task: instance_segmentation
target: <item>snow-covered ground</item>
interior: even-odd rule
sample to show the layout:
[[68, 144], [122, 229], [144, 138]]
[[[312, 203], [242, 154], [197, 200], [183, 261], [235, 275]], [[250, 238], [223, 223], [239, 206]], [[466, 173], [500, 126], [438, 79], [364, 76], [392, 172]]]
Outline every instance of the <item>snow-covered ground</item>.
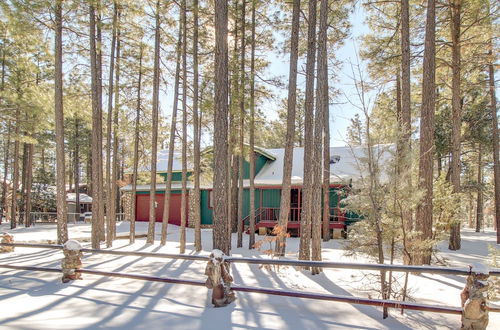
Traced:
[[[65, 284], [60, 282], [60, 274], [39, 272], [9, 270], [0, 268], [0, 329], [239, 329], [456, 329], [460, 328], [460, 316], [406, 310], [402, 316], [399, 311], [390, 310], [390, 318], [383, 320], [381, 309], [376, 307], [239, 292], [235, 303], [223, 308], [215, 308], [211, 305], [210, 292], [207, 288], [182, 285], [175, 285], [127, 279], [109, 278], [84, 274], [83, 279]], [[370, 284], [369, 272], [327, 269], [319, 275], [312, 276], [308, 271], [297, 271], [291, 266], [272, 271], [255, 265], [233, 264], [231, 269], [236, 285], [249, 286], [378, 298], [369, 288]], [[83, 260], [84, 268], [199, 280], [205, 280], [204, 271], [205, 263], [184, 260], [85, 254]], [[435, 305], [459, 306], [465, 277], [423, 274], [410, 276], [409, 285], [413, 299], [418, 302]], [[487, 246], [495, 242], [494, 232], [475, 233], [465, 228], [463, 232], [462, 250], [453, 252], [446, 249], [447, 245], [443, 242], [439, 256], [451, 266], [465, 266], [476, 263], [487, 264]], [[59, 267], [63, 252], [57, 250], [16, 248], [15, 252], [0, 254], [0, 264]], [[168, 244], [162, 247], [158, 244], [161, 227], [158, 223], [155, 245], [145, 245], [145, 238], [139, 238], [132, 246], [124, 239], [115, 241], [112, 249], [172, 253], [178, 253], [179, 227], [169, 225]], [[0, 230], [13, 234], [16, 242], [52, 242], [56, 240], [55, 225], [47, 225], [11, 230], [3, 223]], [[354, 259], [343, 256], [342, 239], [323, 243], [322, 255], [324, 260], [353, 262], [369, 262], [362, 258]], [[90, 226], [86, 224], [69, 224], [69, 238], [87, 241], [90, 236]], [[262, 257], [261, 252], [247, 249], [249, 236], [245, 235], [244, 248], [231, 250], [233, 256]], [[203, 242], [202, 255], [208, 255], [212, 245], [211, 230], [205, 229], [202, 234]], [[298, 238], [290, 238], [287, 244], [288, 258], [297, 258]], [[194, 232], [187, 229], [187, 254], [194, 254]], [[500, 313], [490, 313], [489, 329], [497, 329], [500, 325]], [[129, 232], [128, 223], [119, 223], [117, 234]], [[147, 228], [145, 223], [139, 223], [137, 231], [144, 233]], [[236, 247], [236, 235], [232, 244]]]

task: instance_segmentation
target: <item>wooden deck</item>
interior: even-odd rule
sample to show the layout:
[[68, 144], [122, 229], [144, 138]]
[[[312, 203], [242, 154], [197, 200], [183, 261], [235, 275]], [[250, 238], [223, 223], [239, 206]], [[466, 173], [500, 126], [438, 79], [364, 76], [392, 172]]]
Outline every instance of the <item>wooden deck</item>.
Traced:
[[[268, 228], [269, 230], [273, 228], [278, 224], [280, 209], [278, 208], [262, 208], [256, 210], [256, 232], [261, 228]], [[332, 230], [336, 229], [339, 230], [346, 230], [346, 226], [345, 219], [346, 221], [345, 213], [339, 208], [330, 208], [330, 218], [329, 229]], [[290, 210], [289, 218], [287, 228], [292, 235], [300, 236], [301, 213], [301, 209], [292, 207]], [[249, 215], [244, 220], [245, 227], [248, 227]]]

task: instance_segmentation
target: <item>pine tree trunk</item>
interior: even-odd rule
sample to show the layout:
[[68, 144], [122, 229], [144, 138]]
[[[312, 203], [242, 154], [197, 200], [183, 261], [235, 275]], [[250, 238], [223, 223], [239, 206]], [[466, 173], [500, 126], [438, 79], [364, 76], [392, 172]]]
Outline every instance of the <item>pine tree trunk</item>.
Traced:
[[20, 128], [20, 109], [18, 106], [16, 109], [15, 120], [16, 124], [15, 128], [14, 141], [14, 153], [13, 157], [14, 159], [13, 163], [12, 186], [11, 214], [10, 217], [11, 225], [11, 229], [17, 228], [17, 195], [19, 176], [19, 148], [20, 144], [19, 140]]
[[90, 28], [90, 48], [91, 76], [92, 108], [92, 137], [90, 154], [91, 158], [91, 173], [92, 195], [93, 200], [92, 205], [92, 248], [99, 249], [102, 235], [103, 205], [102, 182], [102, 164], [100, 160], [102, 152], [102, 115], [100, 103], [100, 99], [99, 84], [100, 84], [98, 62], [98, 55], [96, 45], [96, 17], [95, 8], [92, 1], [89, 6]]
[[492, 131], [493, 153], [494, 179], [494, 194], [495, 216], [494, 221], [496, 229], [497, 244], [500, 244], [500, 149], [500, 144], [498, 122], [497, 105], [495, 83], [495, 69], [494, 64], [495, 58], [493, 54], [493, 27], [490, 20], [490, 37], [488, 43], [489, 50], [488, 51], [488, 67], [490, 100], [490, 104], [492, 116]]
[[169, 218], [171, 194], [172, 176], [173, 162], [175, 146], [175, 142], [177, 119], [179, 91], [179, 86], [181, 63], [183, 32], [182, 19], [179, 24], [178, 38], [176, 48], [176, 68], [174, 86], [174, 95], [170, 131], [168, 150], [167, 178], [166, 183], [164, 206], [162, 218], [162, 224], [161, 245], [165, 245]]
[[468, 220], [469, 228], [474, 228], [474, 220], [473, 213], [474, 209], [473, 202], [473, 197], [472, 193], [469, 193], [468, 196], [468, 203], [469, 201], [468, 210]]
[[475, 232], [480, 232], [481, 227], [483, 223], [483, 184], [484, 186], [482, 172], [483, 171], [482, 166], [482, 145], [483, 144], [479, 143], [478, 156], [478, 173], [477, 180], [478, 184], [477, 191], [476, 224]]
[[[421, 111], [420, 134], [420, 151], [419, 174], [419, 189], [423, 191], [423, 198], [418, 205], [416, 215], [416, 229], [419, 233], [419, 240], [423, 242], [432, 238], [433, 186], [433, 167], [434, 145], [433, 141], [434, 129], [435, 97], [435, 0], [427, 0], [427, 16], [425, 38], [425, 45], [423, 67], [422, 102]], [[427, 248], [422, 248], [417, 253], [414, 259], [415, 264], [430, 264], [431, 254], [431, 250]]]
[[143, 48], [143, 44], [141, 42], [139, 53], [139, 62], [137, 96], [136, 114], [135, 123], [134, 146], [133, 166], [132, 189], [132, 218], [130, 219], [130, 223], [129, 240], [132, 245], [135, 241], [135, 231], [136, 209], [136, 202], [137, 182], [139, 154], [139, 136], [141, 109], [141, 95], [142, 73]]
[[[410, 189], [412, 189], [412, 182], [410, 170], [411, 168], [410, 158], [411, 150], [411, 64], [409, 14], [409, 0], [401, 0], [401, 70], [400, 89], [400, 98], [398, 95], [398, 102], [401, 110], [398, 119], [401, 130], [398, 148], [398, 166], [399, 176], [401, 180], [401, 184], [405, 184]], [[412, 231], [414, 227], [412, 210], [403, 210], [403, 222], [406, 232]], [[400, 77], [398, 72], [398, 82]], [[405, 263], [410, 261], [405, 259]]]
[[2, 207], [0, 210], [0, 225], [5, 214], [7, 222], [9, 215], [7, 214], [8, 196], [8, 188], [7, 181], [10, 156], [11, 134], [11, 128], [12, 126], [10, 121], [8, 121], [7, 126], [7, 139], [5, 140], [4, 159], [3, 187], [2, 192]]
[[329, 241], [331, 236], [329, 227], [330, 219], [330, 125], [329, 106], [324, 108], [324, 125], [323, 130], [324, 130], [323, 153], [323, 241]]
[[[295, 135], [296, 106], [297, 92], [297, 74], [298, 52], [299, 33], [300, 21], [300, 0], [293, 0], [290, 48], [290, 58], [289, 75], [287, 105], [287, 123], [285, 149], [283, 169], [283, 179], [281, 195], [279, 226], [285, 230], [288, 226], [288, 220], [290, 212], [291, 194], [291, 179], [293, 160], [293, 151]], [[275, 251], [277, 255], [284, 256], [286, 248], [286, 236], [279, 236], [277, 242]]]
[[[19, 224], [24, 224], [25, 215], [26, 191], [27, 168], [28, 156], [28, 144], [23, 142], [22, 147], [23, 145], [22, 159], [21, 182], [21, 200], [19, 206]], [[26, 130], [23, 134], [23, 136], [27, 137], [27, 133]], [[28, 116], [26, 115], [24, 120], [28, 121]]]
[[31, 143], [27, 145], [27, 161], [26, 178], [25, 182], [26, 186], [25, 191], [24, 219], [24, 223], [25, 227], [31, 227], [31, 216], [30, 218], [31, 210], [31, 205], [32, 195], [31, 191], [33, 179], [33, 161], [34, 145]]
[[112, 164], [111, 158], [112, 142], [112, 131], [113, 125], [112, 121], [113, 117], [113, 104], [114, 82], [115, 53], [117, 30], [117, 20], [118, 8], [115, 0], [112, 21], [112, 37], [111, 42], [109, 74], [108, 93], [108, 106], [107, 123], [106, 146], [106, 215], [107, 237], [106, 243], [109, 248], [112, 244], [111, 223], [112, 202], [113, 204], [112, 195], [112, 176], [111, 172]]
[[401, 116], [403, 141], [407, 144], [406, 147], [410, 149], [411, 137], [411, 74], [410, 69], [411, 65], [410, 56], [410, 39], [409, 16], [409, 0], [401, 0], [401, 78]]
[[[239, 32], [238, 26], [240, 17], [238, 15], [238, 0], [233, 0], [233, 8], [234, 26], [233, 33], [233, 45], [232, 60], [229, 64], [229, 76], [231, 89], [229, 91], [229, 122], [228, 139], [229, 143], [228, 150], [229, 155], [228, 160], [228, 182], [229, 182], [228, 186], [230, 199], [228, 204], [229, 228], [230, 234], [237, 231], [238, 213], [238, 172], [239, 168], [238, 163], [238, 158], [236, 150], [237, 138], [237, 119], [235, 118], [238, 111], [238, 100], [240, 95], [239, 88], [239, 75], [243, 73], [238, 70], [239, 56], [238, 50]], [[231, 239], [229, 242], [231, 246]]]
[[63, 244], [68, 240], [67, 223], [67, 210], [65, 184], [65, 163], [64, 140], [64, 126], [63, 103], [63, 83], [62, 60], [62, 0], [57, 0], [55, 8], [55, 73], [54, 77], [55, 83], [55, 122], [56, 144], [56, 178], [57, 194], [56, 198], [57, 210], [57, 232], [58, 244]]
[[[461, 7], [461, 0], [451, 0], [450, 4], [452, 51], [452, 140], [451, 181], [454, 195], [461, 192], [460, 182], [460, 178], [461, 138], [461, 83], [460, 70], [461, 66], [460, 41]], [[457, 211], [454, 216], [456, 218], [450, 229], [449, 250], [459, 250], [461, 246], [459, 213]]]
[[110, 183], [110, 199], [108, 203], [109, 208], [108, 231], [107, 246], [111, 247], [116, 235], [116, 222], [117, 198], [118, 194], [117, 189], [117, 184], [119, 168], [119, 144], [118, 133], [120, 101], [119, 95], [120, 79], [121, 67], [120, 69], [121, 55], [120, 22], [120, 10], [118, 10], [117, 26], [116, 39], [117, 37], [116, 50], [116, 63], [114, 103], [113, 122], [113, 129], [112, 133], [113, 137], [112, 163], [111, 169], [112, 171]]
[[98, 148], [97, 158], [99, 170], [97, 174], [98, 178], [97, 195], [98, 193], [99, 223], [99, 241], [105, 241], [105, 211], [104, 207], [105, 203], [104, 182], [103, 177], [103, 161], [102, 156], [103, 154], [102, 145], [103, 140], [102, 121], [103, 116], [102, 103], [102, 37], [101, 2], [97, 0], [96, 5], [97, 12], [96, 19], [96, 29], [97, 45], [96, 49], [97, 79], [98, 82], [97, 87], [97, 94], [99, 114], [99, 121], [98, 140], [99, 142], [97, 146]]
[[157, 0], [155, 12], [155, 36], [154, 53], [153, 86], [152, 122], [152, 138], [151, 143], [152, 147], [151, 156], [151, 169], [149, 203], [149, 222], [147, 238], [147, 243], [150, 244], [154, 243], [155, 230], [156, 186], [157, 153], [158, 133], [159, 99], [160, 67], [160, 0]]
[[198, 107], [199, 80], [198, 73], [199, 75], [198, 58], [198, 15], [199, 5], [198, 0], [193, 0], [193, 122], [194, 140], [193, 175], [194, 187], [192, 196], [193, 200], [193, 213], [192, 215], [195, 228], [195, 249], [197, 252], [202, 250], [201, 235], [201, 221], [200, 198], [200, 133], [201, 133], [199, 120]]
[[[315, 110], [314, 147], [313, 178], [312, 223], [312, 260], [317, 261], [321, 261], [321, 251], [322, 209], [322, 198], [321, 190], [323, 182], [323, 173], [322, 175], [323, 163], [322, 158], [324, 149], [322, 144], [323, 140], [324, 122], [325, 120], [324, 115], [327, 111], [329, 105], [328, 92], [328, 77], [327, 54], [327, 40], [328, 0], [321, 0], [320, 5], [320, 14], [318, 38], [318, 54], [317, 59], [318, 63], [317, 70], [316, 111]], [[319, 274], [322, 269], [315, 267], [312, 270], [312, 274]]]
[[314, 133], [314, 74], [316, 58], [316, 1], [309, 1], [308, 27], [307, 50], [306, 79], [305, 106], [305, 123], [304, 146], [304, 163], [303, 186], [303, 199], [300, 234], [299, 260], [310, 260], [311, 238], [311, 226], [313, 211], [313, 173], [314, 151], [313, 141]]
[[228, 148], [227, 143], [228, 121], [228, 59], [227, 38], [228, 10], [227, 1], [223, 0], [215, 0], [215, 75], [214, 79], [215, 97], [214, 126], [214, 176], [213, 180], [214, 184], [213, 190], [214, 200], [213, 220], [214, 224], [213, 233], [213, 248], [221, 250], [228, 256], [230, 249], [228, 219]]
[[181, 202], [181, 217], [180, 240], [180, 253], [185, 253], [186, 237], [187, 204], [187, 190], [186, 186], [187, 174], [187, 33], [186, 4], [186, 0], [182, 0], [181, 5], [181, 17], [183, 29], [182, 48], [182, 69], [183, 73], [182, 94], [182, 100], [183, 104], [182, 113], [183, 113], [182, 120], [182, 179], [181, 185], [182, 187]]
[[255, 123], [255, 58], [256, 40], [255, 38], [256, 34], [255, 30], [256, 26], [256, 1], [252, 1], [251, 18], [251, 48], [250, 71], [250, 115], [249, 152], [249, 201], [250, 205], [249, 222], [249, 248], [253, 250], [255, 243], [255, 225], [256, 221], [255, 198]]
[[[1, 198], [2, 206], [0, 209], [0, 225], [5, 214], [6, 222], [8, 218], [7, 209], [8, 202], [7, 195], [7, 182], [9, 162], [10, 145], [11, 129], [11, 124], [10, 120], [6, 122], [7, 130], [7, 138], [4, 142], [4, 167], [2, 191], [2, 200]], [[3, 97], [3, 93], [5, 89], [6, 57], [5, 46], [2, 49], [1, 79], [0, 84], [0, 97]], [[2, 44], [5, 45], [5, 37]]]
[[244, 130], [245, 116], [245, 91], [246, 93], [245, 84], [246, 81], [245, 76], [245, 59], [246, 45], [245, 41], [246, 35], [246, 0], [243, 0], [241, 11], [241, 39], [240, 50], [241, 54], [240, 69], [240, 87], [239, 102], [240, 110], [239, 114], [240, 118], [239, 129], [239, 138], [238, 177], [238, 191], [237, 224], [238, 239], [237, 246], [242, 248], [243, 206], [243, 181], [244, 171], [243, 167], [244, 163], [244, 136], [245, 128]]
[[77, 115], [75, 115], [75, 133], [74, 137], [75, 143], [75, 148], [73, 156], [73, 164], [74, 176], [75, 194], [76, 192], [75, 199], [75, 211], [77, 219], [79, 221], [81, 211], [80, 204], [80, 195], [79, 197], [80, 192], [79, 188], [80, 184], [80, 167], [79, 144], [79, 119]]

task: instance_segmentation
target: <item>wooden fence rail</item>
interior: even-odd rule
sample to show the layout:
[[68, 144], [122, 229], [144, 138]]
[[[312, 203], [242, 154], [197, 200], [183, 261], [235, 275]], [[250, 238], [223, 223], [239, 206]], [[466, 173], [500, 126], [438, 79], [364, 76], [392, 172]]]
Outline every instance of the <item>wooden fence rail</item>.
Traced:
[[[286, 266], [305, 267], [314, 267], [340, 269], [350, 269], [376, 271], [382, 271], [380, 270], [402, 272], [440, 274], [445, 275], [459, 275], [466, 276], [476, 272], [473, 267], [467, 268], [455, 268], [428, 266], [419, 266], [380, 264], [356, 263], [296, 260], [274, 259], [250, 258], [230, 257], [226, 257], [225, 260], [231, 263], [241, 263], [250, 264]], [[171, 254], [147, 252], [124, 251], [93, 249], [82, 248], [81, 251], [86, 253], [118, 255], [127, 256], [151, 257], [160, 258], [189, 260], [208, 261], [208, 256], [197, 255]], [[20, 243], [0, 243], [0, 246], [8, 246], [30, 248], [62, 249], [63, 245]], [[500, 269], [489, 269], [489, 276], [500, 276]]]
[[[386, 300], [362, 298], [328, 294], [312, 293], [306, 293], [293, 291], [241, 286], [230, 286], [233, 291], [247, 292], [308, 299], [331, 301], [374, 306], [391, 308], [404, 309], [442, 313], [462, 315], [462, 309], [457, 307], [435, 306], [409, 302], [405, 302], [390, 300]], [[130, 274], [89, 269], [78, 269], [76, 272], [93, 275], [124, 278], [157, 282], [198, 286], [205, 286], [205, 281], [189, 280], [151, 276], [139, 274]], [[45, 267], [17, 266], [0, 264], [0, 268], [5, 268], [10, 269], [49, 272], [61, 272], [62, 269]]]
[[[388, 265], [380, 264], [370, 264], [293, 260], [226, 257], [226, 261], [232, 263], [263, 264], [287, 266], [366, 270], [373, 271], [388, 270], [403, 272], [459, 275], [466, 276], [477, 273], [472, 267], [466, 268], [452, 268], [425, 266]], [[231, 289], [235, 291], [256, 293], [310, 299], [323, 300], [401, 309], [405, 309], [452, 314], [462, 314], [462, 308], [442, 306], [428, 305], [410, 302], [389, 300], [373, 299], [327, 294], [311, 293], [241, 286], [232, 286]], [[85, 269], [76, 269], [76, 273], [113, 277], [177, 284], [200, 286], [204, 286], [206, 281], [176, 279], [176, 278], [159, 277], [139, 274], [132, 274]], [[210, 260], [208, 256], [125, 251], [90, 249], [84, 248], [80, 250], [87, 253], [161, 258], [206, 261]], [[24, 266], [0, 264], [0, 268], [19, 270], [50, 272], [63, 272], [58, 268]], [[20, 243], [0, 243], [0, 246], [22, 247], [27, 248], [63, 249], [63, 245]], [[500, 269], [492, 269], [487, 273], [491, 276], [500, 276]], [[500, 312], [499, 308], [487, 307], [489, 311]]]

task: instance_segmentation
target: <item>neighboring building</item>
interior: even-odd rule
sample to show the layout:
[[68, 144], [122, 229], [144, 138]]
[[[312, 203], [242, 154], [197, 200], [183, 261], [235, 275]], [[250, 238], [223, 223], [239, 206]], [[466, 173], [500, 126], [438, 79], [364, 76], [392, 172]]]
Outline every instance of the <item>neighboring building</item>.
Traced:
[[[279, 217], [284, 155], [284, 149], [271, 149], [255, 148], [255, 195], [256, 225], [257, 229], [261, 227], [272, 228], [276, 224]], [[347, 214], [341, 207], [341, 200], [346, 196], [352, 181], [360, 177], [359, 164], [365, 149], [361, 147], [333, 147], [329, 150], [331, 155], [330, 164], [330, 229], [336, 229], [343, 230], [351, 223], [358, 220], [358, 216]], [[292, 175], [291, 207], [288, 227], [290, 231], [299, 231], [302, 204], [303, 148], [294, 148]], [[179, 153], [174, 153], [173, 169], [172, 174], [173, 179], [170, 209], [169, 223], [179, 225], [181, 220], [181, 162]], [[211, 184], [203, 183], [201, 189], [200, 207], [202, 225], [209, 226], [213, 221], [213, 207], [212, 188]], [[149, 197], [150, 185], [137, 185], [135, 221], [149, 221]], [[249, 162], [244, 161], [244, 184], [243, 217], [246, 224], [248, 224], [249, 211]], [[163, 211], [166, 183], [162, 182], [157, 184], [156, 192], [155, 217], [157, 222], [161, 222]], [[159, 153], [157, 168], [157, 173], [166, 180], [168, 153], [165, 149]], [[202, 158], [206, 160], [211, 159], [213, 149], [209, 148], [202, 153]], [[130, 193], [133, 185], [130, 184], [120, 189], [125, 193]], [[190, 192], [193, 188], [192, 181], [188, 181], [187, 187]], [[187, 213], [189, 218], [189, 207], [187, 207]], [[189, 169], [188, 176], [193, 172]]]
[[91, 213], [92, 209], [92, 203], [93, 199], [86, 194], [80, 193], [79, 196], [79, 206], [76, 205], [76, 193], [67, 193], [66, 201], [68, 206], [68, 217], [69, 221], [73, 221], [74, 222], [78, 220], [83, 220], [86, 213]]

